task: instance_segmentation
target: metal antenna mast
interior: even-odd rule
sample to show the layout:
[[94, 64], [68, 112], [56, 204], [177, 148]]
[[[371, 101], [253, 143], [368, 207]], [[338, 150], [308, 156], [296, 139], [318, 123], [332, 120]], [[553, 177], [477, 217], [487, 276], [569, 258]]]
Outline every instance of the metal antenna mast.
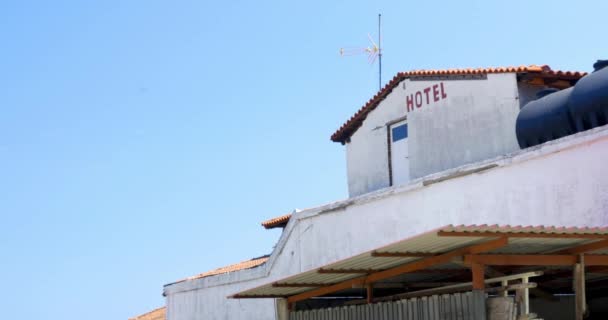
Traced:
[[378, 49], [379, 69], [379, 90], [383, 89], [382, 88], [382, 55], [381, 36], [381, 14], [378, 14]]
[[368, 57], [368, 63], [373, 64], [377, 58], [378, 59], [379, 65], [379, 89], [383, 88], [382, 87], [382, 65], [381, 60], [382, 60], [381, 37], [381, 14], [378, 14], [378, 43], [375, 42], [370, 34], [368, 34], [368, 39], [372, 45], [368, 47], [352, 47], [340, 48], [340, 56], [349, 56], [362, 54], [366, 54]]

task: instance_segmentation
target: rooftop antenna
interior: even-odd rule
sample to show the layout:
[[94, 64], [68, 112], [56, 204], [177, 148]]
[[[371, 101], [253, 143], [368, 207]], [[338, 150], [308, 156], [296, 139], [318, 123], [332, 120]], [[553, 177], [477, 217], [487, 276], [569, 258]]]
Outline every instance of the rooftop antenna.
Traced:
[[378, 14], [378, 34], [377, 45], [370, 34], [368, 34], [368, 38], [370, 42], [371, 46], [365, 47], [346, 47], [340, 48], [340, 56], [350, 56], [362, 54], [367, 54], [369, 63], [373, 65], [378, 58], [379, 76], [379, 89], [383, 88], [382, 87], [382, 58], [381, 35], [381, 14]]

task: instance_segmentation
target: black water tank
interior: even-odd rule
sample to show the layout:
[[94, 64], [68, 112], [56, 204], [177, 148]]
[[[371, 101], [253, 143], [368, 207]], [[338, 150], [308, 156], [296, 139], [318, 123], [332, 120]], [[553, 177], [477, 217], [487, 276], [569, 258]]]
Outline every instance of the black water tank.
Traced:
[[575, 85], [570, 98], [569, 105], [570, 112], [577, 133], [578, 132], [607, 124], [608, 122], [608, 60], [598, 60], [594, 65], [594, 72], [580, 79]]
[[572, 134], [575, 132], [570, 120], [569, 115], [568, 101], [573, 89], [573, 87], [559, 91], [556, 89], [546, 89], [538, 92], [537, 99], [526, 104], [519, 112], [516, 123], [516, 133], [519, 145], [521, 149], [529, 147]]

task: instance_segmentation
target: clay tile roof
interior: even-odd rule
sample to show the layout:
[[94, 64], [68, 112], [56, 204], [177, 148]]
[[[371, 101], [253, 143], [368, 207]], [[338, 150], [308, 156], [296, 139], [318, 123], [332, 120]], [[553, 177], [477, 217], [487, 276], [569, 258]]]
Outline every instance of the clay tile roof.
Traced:
[[249, 269], [257, 267], [265, 263], [268, 259], [270, 255], [265, 255], [263, 256], [244, 261], [234, 264], [222, 267], [212, 270], [193, 276], [165, 285], [166, 286], [186, 281], [191, 280], [199, 279], [211, 276], [233, 272], [241, 270]]
[[131, 320], [165, 320], [166, 318], [166, 309], [165, 307], [161, 307], [141, 315], [130, 318], [128, 319]]
[[264, 228], [269, 229], [280, 227], [284, 227], [288, 222], [292, 215], [293, 214], [288, 214], [277, 217], [264, 221], [261, 223]]
[[397, 85], [404, 79], [414, 76], [426, 76], [459, 75], [485, 74], [494, 73], [504, 73], [533, 74], [539, 77], [544, 78], [571, 80], [577, 80], [587, 74], [584, 72], [552, 70], [548, 65], [537, 66], [539, 65], [531, 65], [527, 66], [519, 66], [476, 68], [442, 69], [434, 70], [416, 70], [405, 72], [400, 72], [391, 80], [371, 99], [343, 124], [331, 137], [331, 141], [345, 143], [361, 125], [369, 113], [376, 108]]

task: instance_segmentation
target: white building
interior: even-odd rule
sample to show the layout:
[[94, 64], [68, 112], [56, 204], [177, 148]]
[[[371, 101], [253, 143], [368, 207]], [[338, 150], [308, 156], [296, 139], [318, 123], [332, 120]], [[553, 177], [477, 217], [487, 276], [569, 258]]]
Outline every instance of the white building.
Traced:
[[[458, 236], [447, 242], [436, 235], [452, 232], [494, 232], [505, 238], [504, 250], [514, 253], [529, 253], [533, 248], [546, 252], [583, 245], [608, 237], [608, 229], [591, 229], [556, 230], [544, 228], [483, 227], [470, 225], [533, 225], [579, 227], [608, 227], [608, 126], [600, 127], [522, 150], [518, 146], [514, 125], [520, 108], [533, 98], [539, 90], [549, 87], [563, 89], [573, 86], [584, 73], [555, 71], [546, 66], [417, 71], [399, 73], [332, 136], [332, 140], [346, 145], [349, 199], [296, 212], [265, 222], [264, 227], [285, 227], [275, 248], [269, 255], [165, 285], [166, 311], [168, 320], [229, 319], [285, 319], [290, 316], [286, 306], [299, 310], [341, 304], [348, 295], [385, 296], [412, 290], [411, 286], [427, 281], [457, 279], [448, 273], [426, 278], [388, 277], [387, 270], [424, 261], [426, 256], [439, 256], [471, 243]], [[590, 257], [589, 263], [603, 265], [602, 257]], [[311, 299], [331, 293], [337, 299]], [[414, 248], [419, 248], [419, 256], [404, 255]], [[550, 302], [538, 303], [537, 308], [547, 308]], [[429, 247], [429, 241], [443, 244], [439, 247]], [[463, 261], [476, 258], [461, 253]], [[462, 230], [450, 226], [469, 225]], [[533, 238], [521, 239], [525, 233]]]

